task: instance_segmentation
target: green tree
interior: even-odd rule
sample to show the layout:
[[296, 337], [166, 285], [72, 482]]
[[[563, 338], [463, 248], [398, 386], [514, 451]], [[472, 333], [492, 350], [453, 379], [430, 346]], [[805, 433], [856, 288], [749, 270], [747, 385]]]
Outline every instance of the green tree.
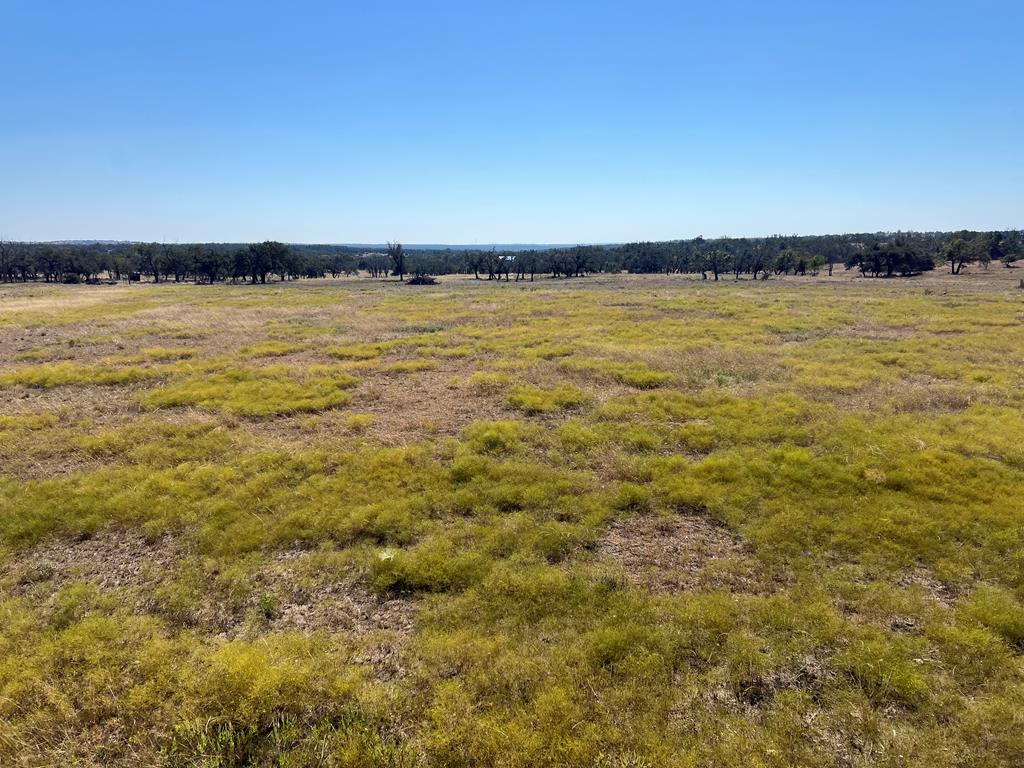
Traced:
[[387, 253], [392, 265], [392, 272], [399, 276], [400, 281], [404, 281], [404, 276], [406, 272], [406, 255], [401, 243], [395, 243], [387, 242]]
[[143, 243], [136, 246], [137, 261], [141, 272], [152, 274], [154, 282], [159, 282], [160, 278], [163, 273], [163, 257], [161, 247], [156, 243]]
[[277, 241], [265, 241], [260, 243], [251, 244], [248, 249], [248, 271], [253, 283], [259, 282], [265, 284], [269, 273], [281, 273], [290, 256], [290, 249], [285, 245]]
[[1002, 253], [1000, 260], [1006, 268], [1010, 268], [1014, 266], [1014, 262], [1020, 259], [1022, 254], [1019, 243], [1014, 241], [1011, 237], [1005, 237], [1001, 245]]
[[712, 249], [706, 256], [706, 261], [707, 269], [712, 271], [715, 281], [718, 281], [721, 273], [729, 269], [729, 254], [725, 251], [721, 249]]
[[192, 246], [192, 257], [196, 272], [197, 278], [202, 277], [206, 282], [213, 283], [223, 279], [231, 269], [232, 261], [228, 253], [217, 248], [211, 248], [201, 245]]
[[963, 266], [971, 260], [971, 250], [968, 243], [962, 237], [956, 237], [945, 246], [943, 254], [950, 267], [950, 274], [959, 274]]

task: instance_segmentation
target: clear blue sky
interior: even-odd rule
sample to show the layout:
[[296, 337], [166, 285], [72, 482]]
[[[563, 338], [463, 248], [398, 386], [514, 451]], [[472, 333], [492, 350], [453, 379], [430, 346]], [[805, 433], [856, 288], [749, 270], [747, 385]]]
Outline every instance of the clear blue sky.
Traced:
[[703, 236], [911, 229], [1024, 227], [1024, 4], [1019, 0], [800, 2], [198, 2], [0, 0], [0, 237], [27, 239], [98, 238], [178, 241], [279, 239], [295, 242], [599, 242]]

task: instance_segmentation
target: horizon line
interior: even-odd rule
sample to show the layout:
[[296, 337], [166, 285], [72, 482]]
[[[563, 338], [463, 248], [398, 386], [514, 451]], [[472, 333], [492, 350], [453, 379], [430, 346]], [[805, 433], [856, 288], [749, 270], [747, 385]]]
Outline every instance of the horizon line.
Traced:
[[[539, 242], [521, 241], [490, 241], [478, 243], [456, 242], [404, 242], [399, 239], [392, 241], [354, 241], [344, 242], [281, 240], [284, 244], [292, 246], [314, 246], [368, 248], [384, 247], [390, 242], [399, 243], [409, 249], [432, 250], [468, 250], [482, 248], [514, 248], [522, 250], [535, 249], [568, 248], [585, 246], [612, 247], [641, 242], [679, 242], [690, 241], [700, 238], [710, 241], [721, 240], [755, 240], [772, 238], [839, 237], [863, 235], [901, 234], [928, 234], [964, 232], [1007, 232], [1020, 231], [1024, 227], [1014, 226], [994, 229], [953, 228], [949, 229], [890, 229], [808, 233], [776, 233], [752, 235], [722, 235], [708, 236], [700, 235], [666, 238], [643, 238], [608, 241]], [[167, 245], [196, 244], [219, 245], [249, 244], [264, 241], [260, 239], [226, 239], [222, 240], [204, 239], [173, 239], [89, 238], [22, 239], [7, 238], [0, 234], [0, 242], [42, 245], [75, 244], [132, 244], [155, 243]]]

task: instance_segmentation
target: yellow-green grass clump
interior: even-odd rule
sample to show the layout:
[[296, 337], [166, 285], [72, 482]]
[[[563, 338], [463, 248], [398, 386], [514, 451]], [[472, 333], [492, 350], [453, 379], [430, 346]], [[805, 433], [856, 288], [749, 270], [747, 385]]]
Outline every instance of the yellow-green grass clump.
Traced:
[[196, 354], [194, 349], [186, 347], [149, 347], [141, 349], [140, 357], [147, 360], [161, 361], [184, 360], [192, 357]]
[[490, 394], [498, 392], [506, 388], [513, 382], [513, 378], [506, 373], [487, 371], [476, 371], [467, 378], [465, 383], [468, 387], [477, 392], [483, 394]]
[[142, 405], [148, 409], [182, 406], [192, 406], [203, 410], [218, 411], [245, 416], [262, 417], [325, 410], [345, 405], [352, 399], [348, 391], [358, 383], [358, 379], [348, 374], [339, 372], [312, 372], [308, 374], [282, 366], [270, 366], [261, 368], [239, 367], [217, 372], [196, 374], [178, 379], [144, 393], [141, 398]]
[[347, 429], [358, 434], [366, 431], [373, 424], [375, 420], [372, 414], [352, 414], [346, 418], [344, 423]]
[[661, 386], [674, 378], [670, 373], [651, 369], [647, 364], [639, 361], [622, 361], [566, 357], [559, 363], [565, 370], [589, 375], [599, 379], [609, 379], [639, 389], [648, 389]]
[[93, 385], [105, 386], [127, 384], [158, 377], [164, 372], [159, 368], [134, 365], [123, 366], [100, 364], [84, 364], [71, 361], [53, 362], [17, 369], [0, 375], [0, 386], [19, 385], [32, 388], [46, 389], [63, 386], [74, 385], [88, 386]]
[[543, 388], [527, 384], [523, 384], [513, 388], [509, 394], [508, 401], [513, 407], [528, 414], [539, 414], [578, 408], [587, 402], [588, 398], [584, 391], [570, 384], [561, 384], [551, 388]]
[[238, 350], [239, 357], [245, 358], [281, 357], [301, 351], [304, 349], [303, 345], [291, 343], [275, 339], [268, 339], [255, 344], [245, 346]]

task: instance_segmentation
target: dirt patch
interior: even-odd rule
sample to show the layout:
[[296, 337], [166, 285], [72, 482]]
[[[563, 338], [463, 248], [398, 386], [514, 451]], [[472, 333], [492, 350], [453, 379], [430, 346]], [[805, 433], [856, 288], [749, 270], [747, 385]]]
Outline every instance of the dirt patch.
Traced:
[[855, 325], [836, 330], [826, 335], [842, 338], [876, 341], [900, 341], [912, 338], [917, 332], [917, 328], [912, 326]]
[[179, 557], [178, 550], [169, 536], [152, 542], [136, 533], [110, 530], [98, 533], [88, 538], [68, 540], [51, 539], [39, 544], [26, 553], [15, 555], [2, 573], [14, 581], [12, 592], [16, 594], [31, 594], [44, 584], [47, 591], [53, 592], [74, 581], [88, 581], [104, 589], [153, 587], [158, 584], [166, 573], [173, 569]]
[[412, 598], [376, 595], [352, 574], [330, 574], [317, 567], [310, 553], [302, 550], [287, 550], [274, 555], [270, 563], [258, 571], [253, 580], [253, 590], [243, 612], [245, 619], [232, 622], [225, 633], [230, 636], [246, 633], [254, 614], [264, 624], [263, 631], [340, 632], [348, 635], [360, 645], [352, 661], [371, 666], [377, 680], [402, 678], [408, 673], [402, 661], [403, 648], [414, 628], [418, 602]]
[[770, 587], [757, 578], [758, 569], [753, 560], [750, 545], [718, 522], [699, 515], [680, 515], [668, 517], [637, 515], [613, 521], [598, 543], [598, 552], [622, 567], [629, 584], [661, 594], [708, 589], [728, 589], [732, 591], [757, 593], [770, 591]]
[[831, 405], [841, 410], [849, 412], [867, 412], [877, 411], [880, 405], [895, 413], [955, 413], [963, 411], [975, 402], [999, 401], [999, 393], [996, 388], [977, 385], [969, 387], [960, 383], [944, 381], [931, 376], [913, 373], [897, 379], [867, 384], [856, 391], [837, 396], [825, 394]]
[[352, 576], [325, 576], [315, 573], [315, 566], [303, 562], [311, 555], [303, 550], [287, 550], [274, 555], [271, 564], [260, 570], [254, 581], [254, 592], [281, 601], [266, 607], [271, 615], [271, 627], [284, 629], [346, 631], [360, 636], [381, 630], [408, 633], [412, 628], [415, 604], [410, 598], [378, 597]]
[[384, 376], [378, 375], [367, 379], [356, 392], [351, 411], [373, 415], [374, 420], [364, 434], [386, 446], [404, 445], [426, 437], [442, 435], [455, 435], [473, 421], [515, 418], [517, 414], [505, 405], [505, 396], [484, 396], [468, 390], [451, 386], [450, 382], [454, 376], [465, 376], [475, 370], [469, 366], [449, 364], [435, 370], [418, 372], [411, 375]]
[[958, 597], [957, 591], [940, 581], [927, 569], [921, 567], [904, 574], [897, 582], [898, 586], [906, 588], [915, 587], [920, 589], [929, 597], [937, 603], [946, 608], [950, 608]]

